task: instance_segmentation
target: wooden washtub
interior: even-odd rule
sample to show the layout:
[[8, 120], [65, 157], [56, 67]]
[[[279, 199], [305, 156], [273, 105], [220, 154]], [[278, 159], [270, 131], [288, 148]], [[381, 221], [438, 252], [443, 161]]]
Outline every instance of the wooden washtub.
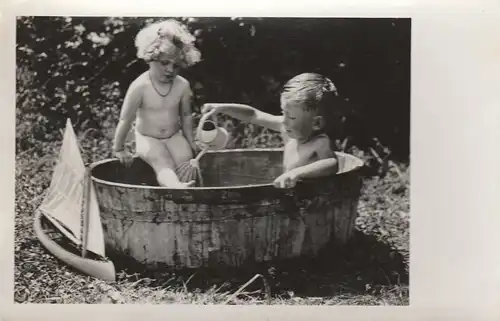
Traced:
[[240, 266], [248, 262], [258, 262], [315, 254], [331, 240], [340, 243], [346, 242], [352, 234], [361, 186], [360, 169], [363, 161], [351, 155], [339, 153], [340, 169], [337, 175], [300, 183], [292, 190], [277, 189], [272, 186], [272, 181], [282, 173], [282, 149], [236, 149], [208, 152], [200, 161], [205, 187], [175, 190], [158, 187], [152, 169], [139, 159], [135, 159], [131, 168], [126, 169], [115, 159], [102, 160], [91, 165], [92, 178], [96, 189], [106, 246], [111, 249], [150, 267], [189, 268], [227, 266]]

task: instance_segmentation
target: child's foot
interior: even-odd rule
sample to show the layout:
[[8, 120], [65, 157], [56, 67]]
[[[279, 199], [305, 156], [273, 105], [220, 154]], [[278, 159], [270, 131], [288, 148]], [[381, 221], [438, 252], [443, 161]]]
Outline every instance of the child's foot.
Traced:
[[173, 189], [183, 189], [191, 187], [195, 185], [195, 180], [192, 180], [188, 182], [180, 182], [176, 184], [170, 184], [166, 186], [165, 187]]
[[186, 183], [181, 183], [184, 185], [186, 186], [184, 187], [191, 187], [195, 185], [195, 180], [192, 180]]

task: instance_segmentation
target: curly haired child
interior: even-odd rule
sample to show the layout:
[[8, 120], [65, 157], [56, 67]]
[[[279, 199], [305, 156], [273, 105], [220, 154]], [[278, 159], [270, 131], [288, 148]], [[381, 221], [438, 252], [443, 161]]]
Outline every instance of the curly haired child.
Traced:
[[283, 159], [284, 173], [273, 181], [275, 186], [281, 188], [291, 188], [301, 179], [317, 177], [336, 173], [338, 169], [338, 160], [334, 151], [332, 140], [329, 134], [334, 127], [338, 124], [342, 116], [336, 108], [337, 94], [336, 88], [330, 79], [322, 75], [314, 73], [303, 73], [292, 78], [285, 84], [280, 98], [283, 115], [272, 115], [247, 105], [231, 103], [217, 103], [205, 104], [202, 108], [202, 113], [223, 113], [238, 119], [262, 126], [280, 132], [285, 143]]
[[181, 182], [174, 170], [181, 164], [191, 159], [198, 149], [194, 141], [192, 127], [192, 110], [191, 106], [192, 92], [190, 83], [178, 74], [181, 69], [192, 66], [201, 60], [201, 54], [194, 44], [196, 38], [191, 35], [185, 26], [174, 20], [167, 20], [151, 24], [140, 30], [135, 39], [135, 45], [137, 49], [137, 57], [143, 60], [149, 65], [149, 69], [137, 77], [130, 85], [126, 93], [121, 110], [120, 117], [115, 133], [113, 148], [115, 156], [128, 167], [132, 160], [132, 154], [124, 148], [124, 141], [135, 119], [135, 132], [136, 154], [154, 169], [159, 185], [171, 188], [183, 188], [191, 185], [195, 182]]

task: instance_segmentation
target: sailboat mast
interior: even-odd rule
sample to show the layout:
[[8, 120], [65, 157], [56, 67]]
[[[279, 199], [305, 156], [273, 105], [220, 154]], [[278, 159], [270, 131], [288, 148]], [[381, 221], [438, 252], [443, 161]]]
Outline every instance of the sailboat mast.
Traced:
[[86, 168], [85, 172], [84, 183], [84, 193], [82, 202], [84, 206], [83, 217], [82, 241], [82, 257], [85, 257], [86, 255], [88, 241], [89, 229], [89, 222], [90, 206], [91, 180], [90, 169]]

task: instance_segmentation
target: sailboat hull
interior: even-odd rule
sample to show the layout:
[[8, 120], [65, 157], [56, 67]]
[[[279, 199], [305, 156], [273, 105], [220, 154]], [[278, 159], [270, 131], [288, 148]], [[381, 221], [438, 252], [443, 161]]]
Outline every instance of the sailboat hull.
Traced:
[[36, 210], [34, 222], [34, 230], [37, 237], [44, 247], [56, 257], [62, 261], [80, 271], [93, 277], [107, 281], [115, 281], [116, 277], [114, 264], [110, 261], [100, 261], [82, 257], [66, 250], [50, 238], [45, 232], [42, 226], [42, 214]]

